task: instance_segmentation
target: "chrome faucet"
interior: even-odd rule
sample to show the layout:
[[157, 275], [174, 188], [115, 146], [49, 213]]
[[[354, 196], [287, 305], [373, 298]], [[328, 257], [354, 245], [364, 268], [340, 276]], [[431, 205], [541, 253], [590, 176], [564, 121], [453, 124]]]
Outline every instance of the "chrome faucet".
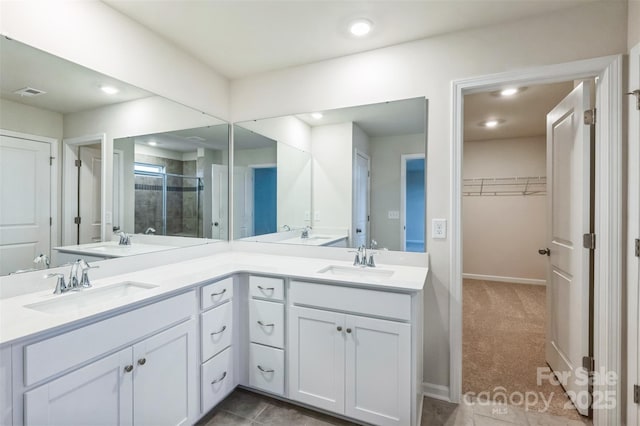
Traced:
[[[99, 266], [91, 266], [83, 259], [77, 259], [71, 266], [69, 277], [69, 283], [65, 282], [65, 276], [61, 273], [52, 273], [45, 276], [45, 278], [57, 277], [57, 282], [53, 294], [58, 294], [65, 293], [69, 291], [78, 291], [83, 289], [92, 287], [89, 279], [88, 272], [89, 269], [99, 268]], [[78, 280], [78, 273], [80, 273], [80, 277]]]
[[364, 244], [363, 244], [356, 250], [352, 250], [348, 251], [351, 253], [355, 253], [355, 256], [353, 264], [355, 266], [367, 266], [367, 250]]
[[305, 227], [302, 231], [300, 238], [302, 239], [306, 239], [309, 238], [309, 230], [312, 229], [310, 226], [305, 226]]
[[45, 267], [41, 269], [48, 269], [50, 266], [50, 261], [49, 257], [45, 254], [41, 254], [34, 258], [33, 263], [38, 264], [43, 264], [44, 266]]
[[286, 224], [282, 226], [282, 229], [285, 231], [291, 231], [291, 229], [289, 225]]
[[145, 235], [155, 235], [156, 231], [156, 229], [152, 227], [148, 227], [144, 232]]
[[90, 265], [84, 259], [80, 259], [79, 262], [80, 262], [81, 276], [79, 283], [79, 287], [82, 288], [88, 288], [92, 287], [88, 274], [88, 271], [91, 269], [99, 268], [99, 266], [94, 266]]
[[55, 289], [53, 293], [54, 294], [59, 294], [67, 292], [69, 289], [65, 281], [64, 274], [60, 273], [50, 273], [52, 274], [48, 274], [43, 278], [47, 279], [45, 278], [57, 277], [57, 281]]
[[131, 236], [124, 232], [120, 232], [119, 237], [119, 245], [123, 245], [127, 246], [131, 245]]

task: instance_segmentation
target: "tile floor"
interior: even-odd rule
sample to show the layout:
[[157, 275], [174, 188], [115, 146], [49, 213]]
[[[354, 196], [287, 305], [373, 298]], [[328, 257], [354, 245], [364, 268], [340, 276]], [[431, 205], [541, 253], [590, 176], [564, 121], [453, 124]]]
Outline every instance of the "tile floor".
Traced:
[[[315, 426], [337, 425], [341, 426], [352, 425], [353, 423], [303, 408], [242, 389], [237, 389], [202, 419], [196, 426], [277, 425]], [[479, 403], [468, 405], [458, 405], [425, 397], [422, 415], [422, 426], [483, 426], [487, 425], [556, 426], [576, 426], [591, 425], [590, 421], [573, 420], [541, 413], [523, 410], [517, 407], [488, 405]]]

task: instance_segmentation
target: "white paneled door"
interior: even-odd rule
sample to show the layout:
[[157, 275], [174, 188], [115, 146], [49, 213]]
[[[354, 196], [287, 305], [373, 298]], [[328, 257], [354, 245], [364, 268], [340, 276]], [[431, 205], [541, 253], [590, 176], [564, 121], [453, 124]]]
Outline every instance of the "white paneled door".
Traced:
[[353, 227], [354, 231], [353, 236], [354, 240], [353, 247], [359, 247], [363, 245], [367, 245], [368, 238], [369, 212], [369, 158], [362, 153], [356, 152], [355, 160], [354, 183], [354, 220]]
[[591, 126], [584, 123], [584, 112], [589, 109], [590, 101], [589, 85], [581, 83], [547, 115], [547, 166], [548, 204], [548, 245], [549, 265], [547, 287], [547, 306], [546, 361], [556, 374], [560, 374], [565, 388], [580, 413], [587, 416], [589, 407], [589, 395], [583, 367], [583, 357], [589, 355], [589, 326], [590, 250], [583, 247], [583, 235], [591, 232], [590, 216], [591, 196], [590, 184]]
[[101, 241], [101, 172], [102, 168], [101, 149], [84, 146], [79, 146], [79, 158], [81, 161], [81, 166], [78, 173], [78, 191], [79, 197], [78, 216], [82, 219], [79, 228], [79, 234], [78, 243], [81, 244], [97, 242]]
[[234, 166], [233, 197], [234, 216], [233, 229], [233, 238], [235, 239], [253, 236], [253, 192], [254, 188], [253, 181], [253, 171], [250, 167]]
[[213, 239], [221, 239], [226, 240], [228, 237], [227, 233], [228, 229], [228, 166], [213, 164], [212, 167], [212, 213], [211, 234]]
[[51, 144], [1, 135], [0, 140], [0, 275], [5, 275], [16, 270], [32, 268], [34, 258], [40, 254], [50, 255], [50, 230], [51, 204], [50, 157]]

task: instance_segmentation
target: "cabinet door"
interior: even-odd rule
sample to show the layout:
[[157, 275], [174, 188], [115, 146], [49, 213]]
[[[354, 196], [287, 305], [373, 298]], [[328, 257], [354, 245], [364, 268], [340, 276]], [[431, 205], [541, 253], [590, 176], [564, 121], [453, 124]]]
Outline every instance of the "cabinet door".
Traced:
[[346, 315], [346, 386], [345, 415], [378, 425], [409, 425], [411, 420], [411, 400], [410, 396], [411, 386], [411, 378], [410, 374], [411, 358], [410, 324]]
[[131, 425], [133, 420], [132, 394], [133, 384], [133, 372], [125, 372], [125, 367], [130, 366], [132, 359], [131, 348], [127, 348], [34, 389], [24, 394], [24, 412], [26, 425], [103, 425], [107, 426], [120, 425]]
[[197, 394], [196, 333], [195, 320], [192, 319], [186, 322], [149, 338], [133, 346], [134, 374], [134, 424], [139, 425], [180, 425], [193, 424], [197, 416]]
[[344, 325], [344, 315], [326, 311], [297, 307], [291, 307], [290, 312], [289, 349], [290, 358], [289, 373], [289, 398], [327, 410], [339, 413], [344, 413], [344, 354], [345, 348]]

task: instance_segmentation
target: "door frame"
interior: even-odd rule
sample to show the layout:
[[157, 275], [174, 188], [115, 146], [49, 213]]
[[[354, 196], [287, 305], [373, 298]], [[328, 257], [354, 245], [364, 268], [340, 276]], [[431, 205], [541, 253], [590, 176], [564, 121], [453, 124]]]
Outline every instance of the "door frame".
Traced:
[[[106, 205], [107, 179], [111, 175], [111, 171], [107, 169], [107, 162], [111, 166], [111, 161], [105, 161], [106, 157], [106, 133], [101, 133], [90, 135], [63, 139], [62, 186], [62, 222], [61, 227], [62, 241], [62, 245], [77, 245], [77, 226], [70, 226], [77, 213], [78, 193], [77, 195], [78, 179], [76, 171], [75, 162], [78, 158], [78, 147], [84, 145], [90, 145], [99, 142], [101, 146], [101, 223], [101, 241], [106, 241], [106, 230], [107, 218], [110, 224], [112, 219], [106, 217]], [[113, 183], [109, 183], [110, 188]]]
[[[495, 90], [505, 85], [515, 85], [540, 84], [587, 78], [598, 78], [596, 90], [596, 107], [598, 111], [598, 122], [596, 128], [595, 173], [595, 230], [598, 240], [595, 252], [594, 295], [594, 356], [597, 370], [621, 372], [621, 289], [623, 252], [622, 219], [623, 196], [622, 125], [622, 55], [617, 55], [572, 62], [538, 67], [452, 81], [451, 133], [452, 137], [450, 177], [451, 187], [451, 212], [450, 275], [449, 335], [450, 343], [450, 380], [449, 397], [452, 402], [460, 402], [462, 389], [462, 233], [461, 218], [462, 214], [463, 98], [466, 94]], [[593, 410], [594, 426], [621, 424], [621, 408], [619, 402], [614, 408], [606, 410], [598, 409]], [[618, 401], [622, 400], [620, 379], [614, 385], [596, 384], [593, 392], [614, 393]]]
[[8, 130], [0, 129], [0, 134], [5, 136], [49, 144], [50, 148], [49, 153], [51, 161], [50, 174], [50, 215], [52, 223], [50, 227], [50, 243], [49, 250], [47, 254], [51, 260], [52, 252], [52, 248], [60, 244], [59, 237], [59, 208], [62, 201], [58, 199], [59, 171], [58, 161], [59, 151], [59, 143], [58, 139]]
[[[425, 179], [426, 177], [426, 153], [417, 153], [415, 154], [401, 154], [401, 199], [400, 224], [401, 246], [401, 251], [406, 251], [406, 175], [406, 164], [408, 160], [419, 159], [425, 160]], [[425, 193], [425, 211], [426, 209], [426, 181], [424, 185]], [[426, 245], [426, 225], [423, 237]], [[422, 213], [426, 223], [426, 211]]]
[[[627, 102], [629, 120], [628, 125], [628, 165], [627, 170], [628, 176], [627, 205], [628, 213], [627, 230], [628, 234], [627, 243], [627, 290], [627, 378], [626, 388], [627, 396], [627, 425], [640, 424], [639, 410], [638, 405], [633, 402], [633, 384], [640, 384], [640, 326], [638, 322], [640, 318], [640, 259], [635, 256], [634, 243], [636, 238], [640, 238], [640, 195], [637, 190], [640, 186], [640, 172], [637, 167], [640, 162], [640, 147], [637, 142], [640, 138], [640, 112], [635, 108], [636, 98], [629, 96]], [[640, 82], [636, 77], [640, 72], [640, 42], [629, 51], [629, 68], [627, 93], [640, 88]]]
[[367, 180], [367, 199], [366, 212], [367, 216], [366, 227], [366, 233], [365, 246], [367, 246], [367, 240], [371, 241], [371, 229], [370, 225], [371, 205], [371, 159], [369, 155], [363, 151], [355, 147], [352, 164], [352, 199], [350, 241], [355, 243], [356, 217], [356, 209], [355, 207], [357, 198], [355, 188], [357, 161], [357, 157], [360, 156], [367, 160], [367, 169], [368, 173]]

